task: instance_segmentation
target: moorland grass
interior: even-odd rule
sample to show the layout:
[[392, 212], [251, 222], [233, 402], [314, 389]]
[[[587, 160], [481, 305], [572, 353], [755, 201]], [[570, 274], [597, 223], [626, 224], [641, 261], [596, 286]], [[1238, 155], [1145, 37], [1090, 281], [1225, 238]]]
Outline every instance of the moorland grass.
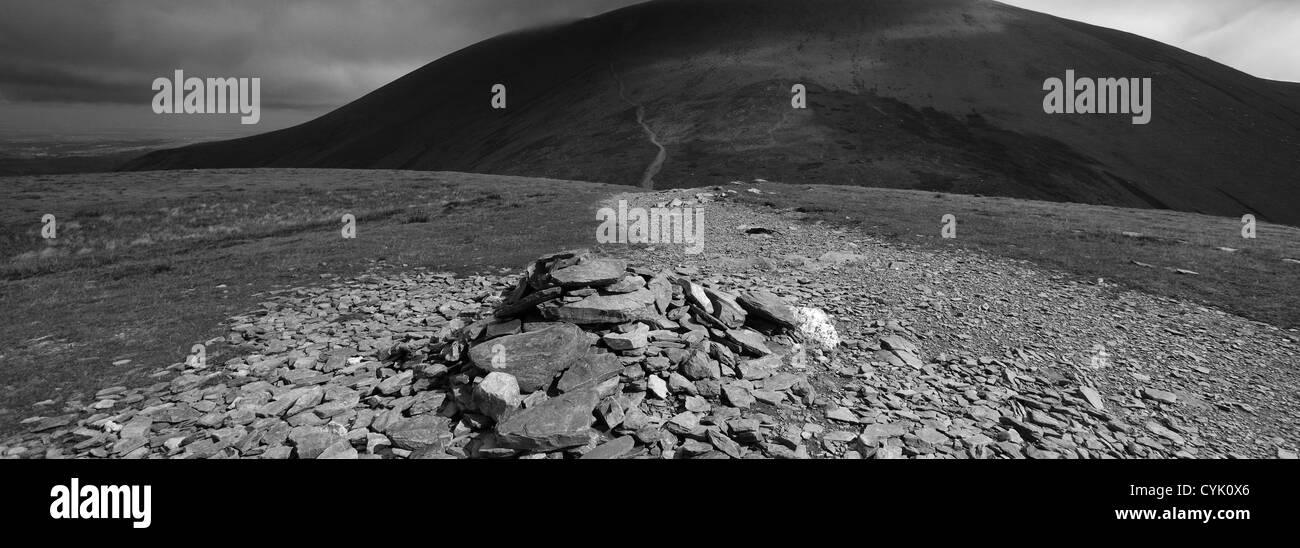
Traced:
[[[21, 419], [34, 414], [55, 415], [69, 398], [88, 404], [95, 391], [115, 384], [136, 385], [157, 382], [147, 374], [184, 360], [192, 345], [225, 335], [225, 319], [255, 309], [274, 289], [326, 283], [374, 268], [426, 269], [466, 274], [519, 268], [530, 258], [559, 249], [594, 245], [594, 203], [622, 187], [589, 183], [437, 172], [264, 169], [260, 170], [182, 171], [0, 178], [0, 310], [4, 311], [0, 350], [0, 432], [12, 431]], [[208, 361], [222, 364], [240, 350], [218, 344], [208, 347]], [[55, 214], [58, 237], [51, 242], [41, 239], [41, 216]], [[357, 238], [345, 240], [340, 233], [343, 213], [357, 217]], [[55, 405], [31, 409], [31, 403], [53, 398]]]

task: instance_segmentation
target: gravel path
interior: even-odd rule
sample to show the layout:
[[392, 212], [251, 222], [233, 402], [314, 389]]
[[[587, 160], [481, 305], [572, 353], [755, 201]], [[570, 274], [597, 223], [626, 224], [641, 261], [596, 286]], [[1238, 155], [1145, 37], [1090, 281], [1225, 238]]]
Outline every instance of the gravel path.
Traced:
[[[696, 265], [704, 273], [702, 280], [766, 288], [831, 312], [848, 346], [827, 367], [822, 379], [840, 404], [866, 416], [933, 413], [939, 425], [971, 419], [973, 407], [1054, 412], [1063, 409], [1062, 400], [1079, 399], [1078, 386], [1094, 387], [1101, 398], [1112, 437], [1124, 433], [1124, 452], [1131, 456], [1274, 457], [1293, 451], [1300, 442], [1300, 401], [1296, 394], [1300, 349], [1295, 336], [1275, 327], [1191, 303], [1125, 290], [1103, 281], [1084, 281], [1022, 261], [1005, 260], [956, 249], [941, 253], [887, 243], [851, 231], [799, 222], [799, 215], [757, 211], [723, 201], [704, 204], [706, 241], [702, 255], [693, 257], [669, 246], [626, 253], [628, 259], [654, 267]], [[927, 363], [921, 368], [885, 364], [877, 359], [873, 340], [891, 331], [916, 340]], [[699, 189], [615, 196], [607, 206], [621, 199], [646, 208], [681, 198], [689, 202]], [[1065, 410], [1063, 419], [1099, 421], [1100, 417]], [[1182, 442], [1156, 450], [1150, 442], [1171, 437]], [[1093, 435], [1076, 436], [1075, 446], [1088, 446]], [[747, 234], [749, 227], [771, 228], [772, 234]], [[1173, 404], [1154, 399], [1146, 391], [1159, 396], [1172, 395]], [[1007, 384], [1007, 371], [1020, 380]], [[995, 391], [988, 382], [1002, 378]]]

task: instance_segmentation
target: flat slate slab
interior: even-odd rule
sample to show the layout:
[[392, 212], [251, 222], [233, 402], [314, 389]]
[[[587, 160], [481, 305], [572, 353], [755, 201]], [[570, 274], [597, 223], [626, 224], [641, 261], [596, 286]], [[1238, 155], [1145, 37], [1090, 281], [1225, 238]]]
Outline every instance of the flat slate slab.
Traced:
[[440, 416], [427, 414], [416, 417], [403, 419], [389, 427], [385, 432], [395, 447], [412, 451], [422, 449], [426, 447], [448, 443], [452, 440], [451, 420]]
[[590, 295], [579, 301], [561, 306], [546, 306], [541, 308], [543, 315], [550, 319], [582, 325], [608, 323], [621, 323], [653, 317], [655, 312], [647, 307], [655, 302], [655, 295], [649, 289], [640, 289], [630, 293], [609, 295]]
[[742, 294], [737, 300], [740, 305], [751, 314], [780, 326], [792, 329], [797, 328], [797, 320], [794, 308], [779, 297], [769, 292], [760, 291], [751, 293]]
[[508, 373], [517, 379], [521, 393], [529, 393], [548, 386], [555, 376], [575, 363], [585, 355], [589, 342], [584, 332], [575, 325], [562, 323], [539, 330], [496, 338], [472, 347], [469, 353], [471, 361], [479, 368], [489, 372], [497, 371]]
[[766, 337], [756, 332], [745, 329], [738, 329], [736, 330], [728, 330], [726, 333], [729, 339], [737, 344], [743, 350], [749, 354], [760, 357], [773, 353], [764, 343]]
[[625, 261], [613, 259], [587, 259], [578, 264], [557, 269], [550, 274], [551, 279], [562, 287], [602, 287], [620, 281], [626, 273], [627, 265]]
[[497, 426], [498, 442], [501, 447], [533, 451], [552, 451], [587, 444], [596, 432], [592, 429], [595, 419], [593, 412], [599, 401], [599, 396], [594, 387], [564, 394], [523, 410], [509, 417]]
[[623, 365], [613, 353], [600, 353], [598, 354], [586, 354], [564, 372], [557, 384], [557, 388], [562, 392], [570, 392], [595, 386], [606, 380], [618, 376], [623, 369]]

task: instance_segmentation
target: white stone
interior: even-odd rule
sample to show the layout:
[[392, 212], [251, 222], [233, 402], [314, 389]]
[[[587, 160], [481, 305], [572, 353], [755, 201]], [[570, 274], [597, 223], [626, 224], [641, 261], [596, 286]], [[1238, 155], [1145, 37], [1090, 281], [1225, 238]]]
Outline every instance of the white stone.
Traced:
[[798, 328], [807, 343], [823, 350], [834, 350], [840, 343], [840, 338], [832, 320], [828, 314], [819, 308], [807, 307], [797, 307], [795, 312]]
[[476, 386], [473, 392], [474, 401], [482, 413], [499, 421], [506, 414], [520, 407], [523, 401], [518, 382], [514, 376], [503, 372], [491, 372]]

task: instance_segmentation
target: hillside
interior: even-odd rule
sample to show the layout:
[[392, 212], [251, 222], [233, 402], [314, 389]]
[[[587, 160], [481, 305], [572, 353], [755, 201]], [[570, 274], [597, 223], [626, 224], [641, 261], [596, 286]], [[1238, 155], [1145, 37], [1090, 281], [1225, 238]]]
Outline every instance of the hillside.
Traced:
[[[156, 152], [128, 164], [125, 169], [264, 167], [398, 168], [521, 175], [638, 185], [648, 172], [658, 188], [708, 185], [746, 176], [793, 182], [889, 187], [1176, 210], [1235, 216], [1251, 210], [1264, 220], [1300, 225], [1300, 194], [1293, 189], [1300, 166], [1300, 96], [1295, 85], [1262, 80], [1192, 54], [1143, 38], [983, 0], [807, 0], [658, 0], [568, 24], [496, 37], [439, 59], [335, 111], [300, 126], [253, 137]], [[1064, 76], [1068, 68], [1090, 77], [1150, 77], [1154, 82], [1152, 122], [1133, 126], [1129, 116], [1046, 115], [1042, 108], [1044, 79]], [[508, 110], [490, 109], [490, 90], [496, 82], [508, 85]], [[790, 87], [802, 82], [809, 91], [807, 110], [790, 109]], [[653, 140], [664, 146], [661, 170], [648, 169], [660, 152]]]

